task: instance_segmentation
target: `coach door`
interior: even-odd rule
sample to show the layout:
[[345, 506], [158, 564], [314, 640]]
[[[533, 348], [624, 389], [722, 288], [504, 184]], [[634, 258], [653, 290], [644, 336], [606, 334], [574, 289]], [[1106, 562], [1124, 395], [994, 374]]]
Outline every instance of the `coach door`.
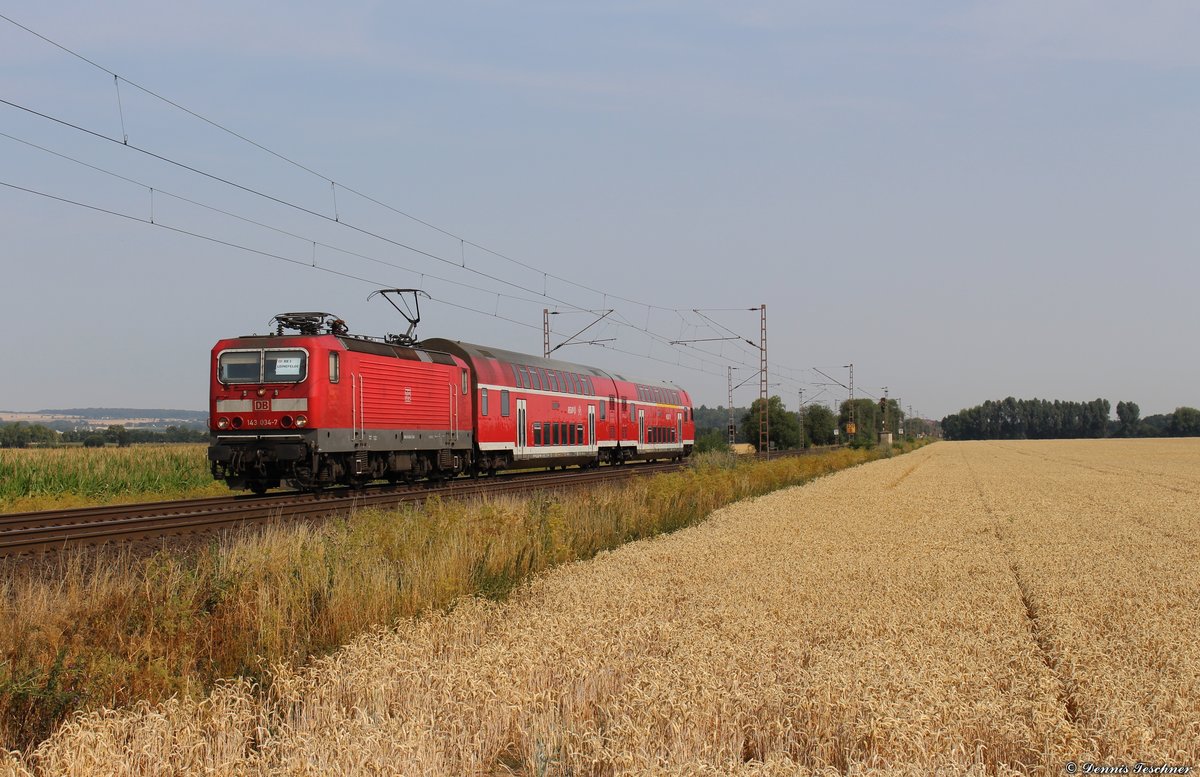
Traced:
[[643, 445], [646, 443], [645, 434], [645, 410], [639, 408], [638, 413], [638, 439], [639, 445]]
[[527, 420], [526, 399], [516, 399], [516, 422], [517, 428], [515, 453], [518, 455], [524, 454], [527, 443]]
[[684, 440], [683, 433], [683, 411], [677, 411], [676, 414], [677, 423], [676, 421], [677, 433], [675, 443], [681, 446]]
[[597, 445], [596, 440], [596, 405], [588, 405], [588, 411], [587, 444], [591, 450], [595, 450]]

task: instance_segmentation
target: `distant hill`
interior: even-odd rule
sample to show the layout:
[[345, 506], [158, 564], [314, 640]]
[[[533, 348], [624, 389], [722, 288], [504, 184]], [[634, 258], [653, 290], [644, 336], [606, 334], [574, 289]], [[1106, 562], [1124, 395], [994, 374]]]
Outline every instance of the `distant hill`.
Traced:
[[208, 412], [200, 410], [165, 409], [102, 408], [66, 408], [62, 409], [43, 409], [35, 411], [0, 411], [0, 424], [21, 422], [46, 426], [61, 431], [66, 431], [86, 427], [103, 429], [115, 425], [125, 426], [131, 429], [165, 429], [170, 426], [192, 429], [206, 429]]
[[144, 419], [148, 418], [205, 421], [208, 414], [205, 410], [108, 408], [107, 408], [73, 408], [69, 409], [47, 409], [36, 411], [36, 414], [67, 416], [89, 419]]

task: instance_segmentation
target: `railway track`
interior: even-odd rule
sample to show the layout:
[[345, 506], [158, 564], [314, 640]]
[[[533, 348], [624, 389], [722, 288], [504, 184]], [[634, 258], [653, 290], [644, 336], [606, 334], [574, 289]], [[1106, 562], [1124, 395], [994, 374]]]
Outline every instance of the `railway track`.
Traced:
[[422, 502], [430, 497], [457, 498], [483, 494], [496, 495], [571, 488], [676, 470], [686, 466], [683, 462], [627, 465], [580, 471], [516, 473], [483, 479], [458, 479], [431, 486], [374, 486], [363, 489], [340, 489], [314, 493], [293, 492], [263, 496], [233, 496], [0, 515], [0, 557], [52, 552], [71, 546], [123, 543], [207, 533], [240, 526], [252, 526], [278, 520], [312, 520], [369, 507], [383, 507]]

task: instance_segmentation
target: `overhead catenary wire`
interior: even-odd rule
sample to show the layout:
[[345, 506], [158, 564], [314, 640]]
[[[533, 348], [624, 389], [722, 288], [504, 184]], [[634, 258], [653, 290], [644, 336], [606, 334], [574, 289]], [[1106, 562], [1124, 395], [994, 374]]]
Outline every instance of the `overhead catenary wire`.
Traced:
[[333, 187], [339, 187], [379, 206], [447, 236], [501, 259], [578, 288], [633, 304], [664, 311], [675, 310], [668, 307], [647, 303], [595, 288], [548, 271], [466, 238], [456, 232], [437, 225], [343, 183], [289, 156], [275, 150], [139, 83], [131, 80], [0, 12], [0, 18], [49, 44], [128, 85], [278, 159], [328, 183]]
[[[526, 298], [458, 281], [385, 260], [363, 253], [315, 240], [310, 237], [254, 219], [160, 188], [156, 189], [149, 184], [16, 136], [0, 131], [0, 136], [111, 177], [147, 189], [150, 194], [151, 209], [150, 222], [154, 223], [154, 194], [157, 193], [239, 221], [311, 244], [313, 248], [313, 267], [317, 246], [333, 251], [465, 288], [532, 304], [543, 304], [541, 300]], [[568, 311], [582, 310], [566, 304]]]
[[[282, 229], [258, 220], [253, 219], [183, 196], [158, 188], [159, 193], [220, 214], [312, 244], [314, 248], [313, 257], [310, 262], [299, 263], [305, 266], [316, 267], [315, 248], [320, 247], [346, 254], [391, 267], [456, 285], [490, 294], [531, 304], [542, 304], [541, 300], [535, 300], [499, 292], [446, 278], [384, 260], [359, 252], [353, 251], [312, 239], [289, 230]], [[114, 172], [101, 167], [9, 134], [5, 133], [0, 133], [4, 137], [51, 154], [63, 159], [83, 166], [106, 175], [110, 175], [133, 185], [143, 187], [152, 192], [155, 188], [144, 182]], [[624, 314], [618, 313], [620, 320], [615, 322], [618, 326], [623, 326], [644, 334], [661, 343], [676, 350], [671, 344], [669, 338], [654, 332], [649, 328], [630, 321]], [[132, 144], [120, 144], [129, 148], [146, 153], [153, 157], [178, 165], [188, 170], [212, 177], [221, 182], [226, 183], [253, 193], [258, 193], [253, 190], [233, 182], [229, 182], [218, 176], [212, 176], [202, 171], [198, 171], [185, 164], [142, 149]], [[51, 117], [47, 117], [90, 135], [94, 135], [115, 143], [116, 140], [97, 132]], [[725, 355], [711, 352], [704, 349], [692, 348], [716, 359], [723, 359], [727, 361], [732, 361], [743, 366], [748, 366], [745, 360], [736, 361]], [[432, 254], [401, 244], [396, 244], [402, 247], [433, 258], [437, 258], [445, 263], [458, 267], [457, 263], [436, 257]], [[90, 206], [64, 198], [58, 198], [51, 195], [47, 195], [65, 202], [70, 202], [106, 212], [117, 213], [107, 209]], [[551, 297], [557, 304], [571, 310], [583, 310], [565, 301]], [[329, 217], [299, 206], [294, 207], [329, 221]], [[30, 110], [0, 98], [0, 103], [6, 103], [41, 116], [40, 112]], [[516, 284], [507, 284], [537, 296], [538, 292]], [[211, 236], [205, 236], [179, 229], [175, 229], [181, 233], [190, 234], [212, 240]], [[700, 358], [701, 364], [711, 364], [715, 367], [722, 366], [720, 362], [713, 362]], [[269, 195], [263, 194], [267, 198], [284, 204], [288, 204]], [[463, 308], [488, 315], [494, 315], [472, 308]], [[682, 317], [682, 312], [677, 309], [669, 309]], [[356, 228], [344, 222], [337, 222], [341, 225]], [[153, 214], [147, 223], [154, 224]], [[505, 320], [514, 321], [517, 320], [496, 316]], [[477, 272], [489, 278], [493, 276]], [[262, 252], [266, 255], [274, 255], [269, 252]], [[338, 273], [347, 277], [352, 277], [344, 273]], [[374, 233], [364, 232], [374, 237]], [[225, 241], [226, 245], [236, 245]], [[22, 189], [35, 193], [34, 190]], [[530, 324], [528, 328], [536, 328]], [[130, 217], [140, 221], [144, 220]]]
[[[99, 206], [0, 180], [0, 186], [110, 216], [123, 219], [230, 248], [356, 281], [375, 287], [388, 285], [386, 281], [370, 278], [320, 265], [313, 265], [308, 262], [273, 252], [267, 251], [192, 230], [185, 229]], [[457, 309], [502, 320], [529, 329], [540, 330], [540, 327], [521, 320], [475, 308], [431, 295], [432, 301]], [[625, 354], [641, 358], [646, 356], [626, 349], [616, 348], [602, 343], [598, 345]], [[678, 362], [677, 367], [708, 374], [716, 374], [700, 368]]]
[[[2, 98], [1, 103], [99, 139], [133, 150], [182, 169], [317, 218], [345, 227], [365, 235], [454, 267], [460, 267], [459, 263], [354, 225], [344, 220], [338, 221], [327, 215], [198, 168], [130, 143], [125, 143], [105, 134]], [[467, 271], [516, 289], [551, 300], [560, 305], [574, 309], [582, 309], [565, 300], [540, 293], [535, 289], [520, 285], [473, 268], [465, 267]], [[640, 326], [621, 314], [623, 325], [651, 336], [665, 344], [669, 344], [669, 339], [652, 332], [647, 326]], [[678, 309], [659, 306], [646, 306], [661, 310], [679, 313]], [[720, 359], [726, 357], [708, 352], [709, 356]], [[129, 182], [142, 186], [147, 185], [127, 178]], [[107, 172], [95, 166], [88, 165], [102, 172]], [[609, 295], [616, 299], [626, 299], [615, 295]], [[256, 222], [260, 226], [267, 226]]]
[[[122, 135], [119, 139], [1, 98], [0, 102], [44, 119], [125, 147], [184, 170], [314, 217], [334, 223], [416, 254], [475, 274], [490, 281], [533, 295], [570, 309], [587, 309], [549, 294], [549, 279], [604, 297], [606, 306], [608, 298], [647, 308], [647, 324], [639, 326], [620, 313], [616, 324], [644, 334], [681, 355], [688, 355], [649, 328], [649, 314], [651, 310], [674, 312], [686, 323], [683, 312], [676, 308], [648, 303], [594, 287], [551, 272], [465, 237], [455, 231], [440, 226], [346, 184], [235, 130], [118, 73], [0, 12], [0, 18], [68, 54], [113, 77], [116, 88]], [[184, 163], [129, 142], [119, 85], [123, 81], [131, 87], [255, 148], [328, 183], [330, 187], [333, 210], [333, 217], [227, 178]], [[347, 222], [339, 211], [337, 193], [338, 188], [457, 241], [460, 245], [459, 257], [456, 261]], [[465, 249], [468, 245], [487, 254], [543, 275], [543, 288], [541, 292], [467, 265]], [[316, 266], [316, 247], [321, 247], [424, 276], [462, 287], [497, 295], [497, 301], [501, 297], [531, 304], [543, 304], [539, 301], [481, 288], [381, 260], [359, 252], [352, 251], [312, 240], [313, 258], [300, 264], [350, 277], [356, 276]], [[159, 189], [160, 193], [254, 225], [294, 237], [298, 235], [237, 214]], [[739, 360], [725, 354], [692, 347], [688, 349], [699, 352], [718, 361], [713, 361], [691, 354], [703, 364], [719, 365], [729, 363], [746, 366], [746, 354]], [[235, 244], [177, 228], [172, 230], [228, 245]], [[131, 181], [137, 185], [147, 186], [151, 199], [150, 224], [156, 226], [153, 208], [154, 187]], [[803, 371], [798, 368], [774, 364], [773, 369], [796, 373]], [[745, 310], [747, 308], [711, 308], [709, 312]], [[704, 315], [709, 323], [727, 331], [733, 331]], [[799, 378], [780, 376], [791, 384], [798, 384]], [[533, 329], [538, 327], [511, 319], [506, 319]], [[459, 306], [486, 315], [494, 315], [472, 308]], [[622, 349], [600, 344], [618, 351]], [[140, 221], [146, 220], [119, 214]]]

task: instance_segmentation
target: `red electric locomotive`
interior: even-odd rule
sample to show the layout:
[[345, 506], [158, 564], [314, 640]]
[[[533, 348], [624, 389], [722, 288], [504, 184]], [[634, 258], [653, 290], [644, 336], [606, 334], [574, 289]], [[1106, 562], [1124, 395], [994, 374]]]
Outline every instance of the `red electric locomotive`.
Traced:
[[213, 347], [210, 400], [212, 442], [208, 452], [213, 474], [236, 489], [247, 488], [259, 494], [286, 481], [299, 488], [313, 489], [336, 483], [354, 485], [381, 478], [394, 479], [454, 475], [471, 467], [474, 444], [469, 368], [457, 357], [402, 343], [402, 337], [384, 341], [348, 335], [344, 322], [323, 313], [290, 313], [276, 316], [277, 333], [222, 340]]

